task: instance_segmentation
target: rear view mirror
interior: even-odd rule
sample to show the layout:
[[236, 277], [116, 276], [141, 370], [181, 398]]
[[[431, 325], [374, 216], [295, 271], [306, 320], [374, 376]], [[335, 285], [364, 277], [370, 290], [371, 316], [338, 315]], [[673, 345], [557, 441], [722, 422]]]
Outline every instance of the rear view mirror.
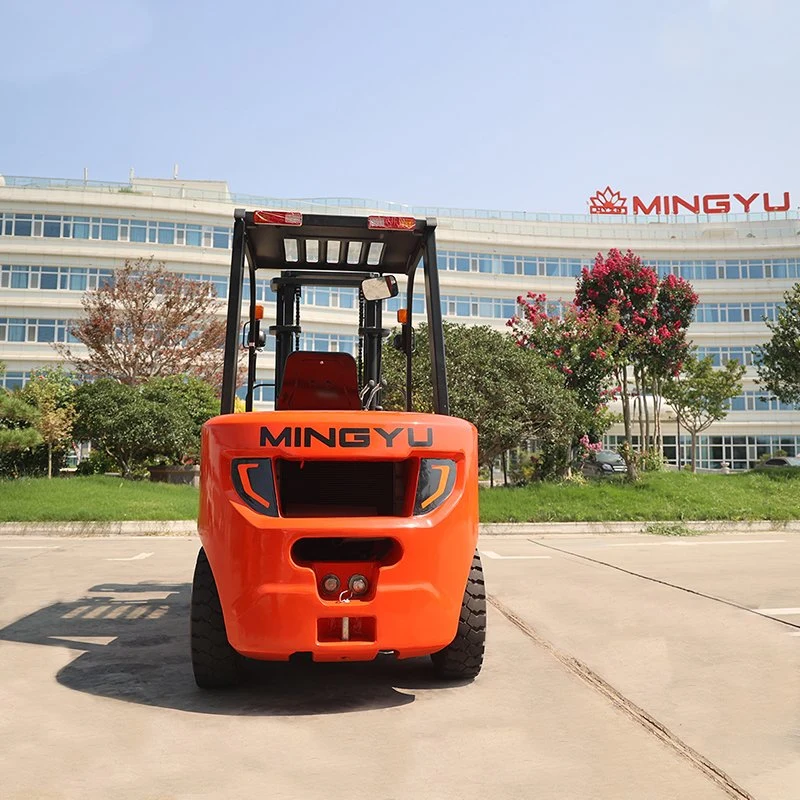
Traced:
[[266, 332], [259, 328], [255, 342], [250, 331], [250, 324], [248, 320], [244, 325], [242, 329], [241, 344], [242, 348], [247, 348], [252, 345], [254, 345], [256, 350], [263, 350], [266, 346]]
[[394, 275], [386, 275], [376, 278], [365, 279], [361, 284], [361, 290], [365, 299], [369, 301], [382, 301], [398, 295], [398, 286], [397, 281]]

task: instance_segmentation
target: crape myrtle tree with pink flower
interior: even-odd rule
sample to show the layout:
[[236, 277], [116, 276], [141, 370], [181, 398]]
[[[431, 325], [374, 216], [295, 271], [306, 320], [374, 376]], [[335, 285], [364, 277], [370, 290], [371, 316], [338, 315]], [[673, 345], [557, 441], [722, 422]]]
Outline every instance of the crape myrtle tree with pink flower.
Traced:
[[516, 343], [521, 347], [535, 351], [551, 371], [559, 375], [564, 385], [575, 397], [581, 412], [576, 418], [576, 426], [572, 438], [572, 448], [562, 447], [556, 451], [545, 444], [542, 449], [541, 477], [562, 475], [569, 469], [570, 450], [574, 451], [580, 446], [580, 454], [585, 457], [589, 455], [591, 449], [587, 445], [598, 441], [613, 419], [606, 409], [608, 401], [616, 396], [618, 388], [614, 383], [613, 358], [621, 336], [616, 328], [617, 319], [613, 314], [603, 318], [595, 309], [580, 309], [572, 302], [559, 313], [555, 304], [548, 303], [546, 295], [529, 292], [526, 297], [519, 297], [520, 314], [507, 321]]
[[679, 372], [689, 350], [686, 334], [698, 299], [689, 283], [671, 274], [659, 282], [657, 271], [644, 265], [639, 257], [630, 250], [624, 254], [613, 248], [605, 258], [599, 253], [592, 268], [583, 269], [576, 288], [575, 303], [582, 308], [593, 308], [602, 316], [612, 315], [616, 317], [620, 337], [615, 364], [615, 375], [620, 387], [625, 435], [624, 456], [630, 468], [636, 467], [632, 444], [633, 405], [637, 410], [640, 450], [643, 455], [654, 448], [660, 456], [663, 447], [660, 423], [661, 385], [666, 378]]
[[[605, 256], [598, 254], [591, 268], [584, 267], [577, 283], [574, 301], [559, 315], [549, 308], [546, 296], [532, 293], [519, 298], [521, 313], [508, 321], [519, 346], [536, 349], [563, 377], [565, 385], [576, 393], [582, 406], [590, 416], [585, 432], [591, 441], [597, 441], [612, 421], [606, 405], [618, 396], [622, 403], [625, 443], [621, 450], [629, 468], [629, 478], [637, 478], [637, 465], [649, 449], [662, 453], [663, 444], [660, 426], [661, 388], [664, 380], [679, 371], [689, 351], [686, 332], [698, 299], [689, 283], [671, 274], [659, 282], [656, 271], [644, 265], [636, 254], [613, 249]], [[635, 413], [638, 421], [640, 454], [634, 453], [632, 441]]]
[[668, 275], [660, 282], [656, 299], [655, 310], [658, 316], [652, 330], [647, 334], [642, 361], [642, 385], [644, 390], [649, 389], [654, 401], [653, 440], [645, 403], [645, 435], [640, 434], [640, 442], [646, 442], [648, 447], [654, 447], [660, 456], [663, 452], [663, 435], [661, 427], [661, 409], [665, 382], [679, 374], [684, 364], [691, 355], [692, 348], [687, 337], [687, 330], [692, 320], [698, 297], [690, 283], [673, 275]]

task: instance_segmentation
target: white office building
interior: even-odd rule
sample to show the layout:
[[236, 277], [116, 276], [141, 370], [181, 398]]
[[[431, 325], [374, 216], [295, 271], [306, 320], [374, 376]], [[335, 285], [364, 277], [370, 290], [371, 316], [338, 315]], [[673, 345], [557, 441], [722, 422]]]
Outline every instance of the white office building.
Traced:
[[[364, 199], [279, 199], [231, 194], [225, 182], [133, 179], [123, 183], [0, 176], [0, 359], [7, 367], [0, 381], [6, 388], [22, 386], [32, 370], [60, 362], [52, 343], [69, 341], [70, 324], [80, 313], [80, 298], [127, 260], [153, 256], [173, 270], [213, 283], [221, 298], [226, 298], [233, 208], [237, 207], [281, 209], [361, 215], [375, 212], [436, 217], [443, 313], [446, 319], [461, 323], [490, 324], [502, 329], [516, 310], [516, 298], [530, 290], [569, 302], [581, 267], [591, 263], [598, 251], [633, 249], [662, 275], [673, 273], [691, 281], [701, 300], [689, 334], [702, 353], [720, 364], [735, 358], [748, 366], [743, 394], [733, 400], [730, 415], [701, 435], [700, 467], [716, 468], [725, 460], [735, 469], [747, 468], [763, 454], [779, 449], [800, 455], [800, 411], [765, 395], [755, 382], [753, 347], [768, 338], [764, 318], [774, 319], [784, 292], [800, 279], [800, 220], [796, 211], [676, 216], [568, 215], [406, 206]], [[321, 350], [353, 350], [356, 297], [344, 289], [311, 289], [304, 293], [303, 347]], [[675, 425], [664, 421], [665, 456], [675, 463]], [[258, 300], [270, 304], [269, 274], [258, 282]], [[261, 386], [256, 401], [267, 409], [273, 400], [271, 386]], [[268, 382], [272, 373], [259, 369], [259, 379]], [[612, 430], [608, 440], [612, 445], [621, 431]]]

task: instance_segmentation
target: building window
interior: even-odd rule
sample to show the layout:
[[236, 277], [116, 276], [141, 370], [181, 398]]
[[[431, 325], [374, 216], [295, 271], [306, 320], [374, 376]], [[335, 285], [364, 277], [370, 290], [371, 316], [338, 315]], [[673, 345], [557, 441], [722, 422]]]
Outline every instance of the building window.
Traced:
[[132, 219], [87, 217], [83, 216], [29, 214], [3, 211], [0, 215], [0, 235], [127, 242], [226, 249], [230, 248], [231, 229], [227, 227]]
[[[697, 465], [699, 469], [721, 469], [723, 460], [734, 470], [745, 470], [753, 468], [762, 456], [767, 456], [778, 450], [783, 450], [792, 457], [800, 454], [800, 435], [761, 434], [757, 435], [725, 435], [721, 436], [701, 434], [698, 438], [698, 454]], [[676, 434], [664, 433], [664, 455], [667, 463], [678, 466]], [[682, 466], [690, 463], [691, 453], [691, 438], [687, 435], [680, 435], [680, 462]], [[624, 441], [624, 435], [609, 435], [604, 438], [604, 448], [617, 449]], [[634, 445], [638, 446], [637, 436], [633, 436]]]
[[78, 342], [70, 333], [69, 328], [72, 322], [61, 319], [13, 318], [0, 318], [0, 342], [24, 343]]
[[768, 302], [764, 303], [699, 303], [695, 310], [695, 323], [711, 323], [726, 322], [730, 323], [749, 322], [760, 322], [766, 319], [773, 320], [777, 318], [777, 314], [782, 304], [775, 302]]
[[[577, 278], [583, 266], [590, 266], [594, 258], [593, 254], [588, 254], [583, 258], [530, 255], [492, 254], [445, 250], [439, 253], [439, 269], [451, 271], [489, 273], [522, 276], [537, 276]], [[644, 256], [644, 263], [656, 270], [661, 277], [672, 274], [692, 282], [710, 280], [725, 280], [785, 278], [800, 279], [800, 258], [780, 259], [676, 260], [650, 259]]]

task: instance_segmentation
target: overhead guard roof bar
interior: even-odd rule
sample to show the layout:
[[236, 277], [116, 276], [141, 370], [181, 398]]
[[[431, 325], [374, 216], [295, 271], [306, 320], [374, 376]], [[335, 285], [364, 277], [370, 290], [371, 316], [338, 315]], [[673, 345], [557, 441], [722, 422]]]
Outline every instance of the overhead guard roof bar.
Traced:
[[[391, 218], [377, 215], [369, 218], [310, 214], [287, 214], [282, 217], [299, 220], [301, 224], [258, 223], [258, 212], [245, 212], [245, 225], [248, 261], [256, 270], [267, 269], [279, 270], [289, 268], [321, 270], [370, 271], [406, 275], [414, 269], [422, 254], [426, 232], [436, 222], [407, 218]], [[392, 224], [395, 219], [404, 219], [405, 228], [371, 227], [382, 222]], [[287, 258], [287, 242], [294, 243], [296, 260]], [[330, 256], [338, 243], [338, 252], [335, 258]], [[277, 213], [268, 219], [282, 219]], [[358, 247], [358, 257], [353, 256]]]

